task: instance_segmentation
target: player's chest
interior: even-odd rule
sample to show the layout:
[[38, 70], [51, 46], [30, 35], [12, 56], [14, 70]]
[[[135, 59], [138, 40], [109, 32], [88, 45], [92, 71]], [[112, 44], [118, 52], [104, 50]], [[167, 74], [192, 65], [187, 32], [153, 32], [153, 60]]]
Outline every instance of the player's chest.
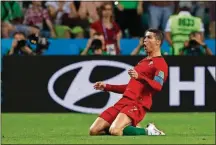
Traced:
[[140, 73], [144, 74], [148, 76], [153, 76], [154, 74], [154, 64], [152, 60], [143, 60], [139, 62], [138, 63], [134, 68], [138, 73]]

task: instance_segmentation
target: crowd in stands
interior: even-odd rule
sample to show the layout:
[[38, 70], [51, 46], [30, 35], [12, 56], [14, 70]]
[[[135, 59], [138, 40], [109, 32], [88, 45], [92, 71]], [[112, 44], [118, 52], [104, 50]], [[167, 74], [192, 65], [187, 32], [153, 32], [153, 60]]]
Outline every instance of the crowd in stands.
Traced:
[[[144, 31], [150, 28], [160, 29], [160, 30], [164, 31], [165, 37], [172, 49], [172, 54], [177, 55], [191, 54], [194, 52], [208, 55], [212, 54], [208, 47], [204, 42], [204, 38], [215, 38], [215, 2], [207, 2], [199, 1], [195, 2], [151, 1], [122, 1], [102, 2], [96, 1], [92, 2], [88, 1], [3, 1], [1, 4], [1, 27], [2, 33], [1, 38], [12, 38], [17, 32], [21, 32], [26, 36], [34, 34], [49, 38], [71, 38], [75, 39], [82, 38], [89, 38], [86, 48], [81, 53], [81, 55], [91, 54], [104, 55], [116, 55], [120, 54], [120, 40], [123, 38], [139, 38], [141, 41], [131, 54], [132, 55], [145, 55], [142, 44]], [[193, 51], [190, 44], [191, 40], [196, 41], [199, 46], [200, 50]]]

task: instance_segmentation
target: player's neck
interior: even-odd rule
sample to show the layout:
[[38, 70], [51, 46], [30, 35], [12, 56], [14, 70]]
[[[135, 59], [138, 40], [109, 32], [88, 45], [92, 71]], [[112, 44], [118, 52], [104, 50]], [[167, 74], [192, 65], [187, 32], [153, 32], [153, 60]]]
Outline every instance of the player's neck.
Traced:
[[155, 51], [148, 53], [148, 58], [151, 58], [161, 56], [161, 51], [159, 50], [160, 51]]

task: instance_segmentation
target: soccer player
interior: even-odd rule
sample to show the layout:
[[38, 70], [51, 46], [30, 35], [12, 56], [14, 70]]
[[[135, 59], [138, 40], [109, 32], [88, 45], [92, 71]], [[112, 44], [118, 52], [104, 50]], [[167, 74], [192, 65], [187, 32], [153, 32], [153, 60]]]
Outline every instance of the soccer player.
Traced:
[[162, 131], [158, 130], [153, 123], [148, 124], [147, 128], [136, 128], [137, 124], [142, 121], [147, 111], [151, 109], [152, 103], [152, 98], [155, 93], [161, 90], [163, 85], [167, 78], [168, 74], [168, 68], [167, 64], [161, 54], [160, 48], [163, 41], [163, 34], [160, 30], [154, 29], [150, 29], [145, 32], [144, 41], [144, 48], [148, 56], [140, 61], [134, 68], [129, 70], [128, 73], [131, 78], [128, 84], [120, 85], [116, 85], [106, 84], [102, 82], [96, 82], [94, 86], [96, 90], [110, 91], [113, 92], [123, 94], [123, 97], [115, 104], [109, 108], [104, 111], [95, 121], [90, 128], [89, 135], [99, 135], [108, 133], [112, 135], [118, 136], [127, 135], [165, 135]]

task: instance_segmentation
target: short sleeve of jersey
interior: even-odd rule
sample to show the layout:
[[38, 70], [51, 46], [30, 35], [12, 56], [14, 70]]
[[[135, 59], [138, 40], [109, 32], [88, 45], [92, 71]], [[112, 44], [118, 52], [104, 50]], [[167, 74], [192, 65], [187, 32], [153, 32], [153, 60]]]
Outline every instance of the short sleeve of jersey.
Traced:
[[205, 31], [203, 22], [201, 22], [200, 31], [200, 32], [204, 32]]
[[97, 31], [98, 29], [98, 23], [100, 22], [97, 21], [93, 23], [93, 25], [92, 23], [90, 27], [95, 30]]
[[168, 19], [165, 30], [165, 32], [171, 32], [171, 19]]

